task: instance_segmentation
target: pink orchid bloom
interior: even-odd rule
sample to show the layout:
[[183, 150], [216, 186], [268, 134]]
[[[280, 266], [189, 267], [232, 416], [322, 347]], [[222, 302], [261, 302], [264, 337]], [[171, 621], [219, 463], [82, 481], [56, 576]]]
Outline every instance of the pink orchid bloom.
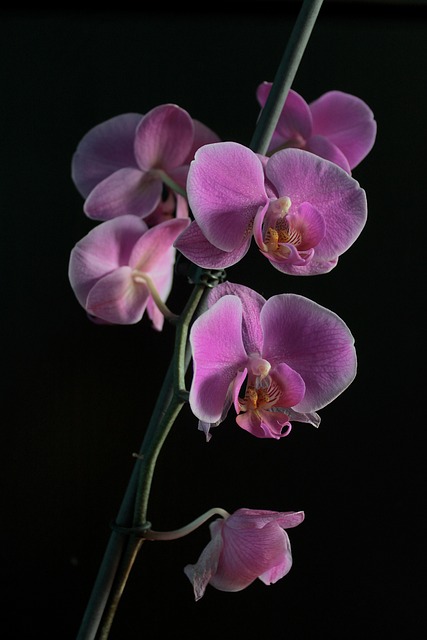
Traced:
[[179, 203], [182, 211], [185, 204], [185, 187], [189, 164], [198, 148], [204, 144], [219, 141], [218, 136], [205, 125], [191, 117], [185, 110], [174, 104], [164, 104], [154, 108], [145, 115], [129, 113], [114, 117], [92, 128], [81, 140], [72, 158], [72, 178], [81, 195], [85, 198], [84, 210], [89, 219], [106, 220], [129, 214], [144, 218], [155, 212], [163, 221], [168, 215], [171, 195], [175, 198], [178, 193], [183, 201]]
[[158, 306], [167, 299], [171, 289], [175, 256], [173, 245], [175, 239], [189, 223], [189, 219], [175, 219], [163, 222], [150, 229], [142, 219], [132, 215], [125, 215], [99, 224], [77, 243], [71, 252], [69, 267], [69, 279], [73, 290], [79, 302], [89, 315], [105, 323], [112, 324], [133, 324], [140, 321], [146, 309], [156, 331], [163, 329], [164, 317]]
[[258, 578], [266, 585], [275, 583], [290, 571], [292, 564], [291, 545], [285, 529], [297, 526], [304, 520], [304, 512], [278, 512], [263, 510], [252, 510], [244, 508], [238, 510], [225, 519], [217, 519], [210, 524], [211, 540], [203, 551], [195, 565], [187, 565], [183, 570], [193, 585], [195, 600], [199, 600], [204, 594], [208, 584], [221, 591], [236, 592], [246, 588]]
[[206, 145], [197, 151], [188, 173], [187, 190], [189, 204], [195, 219], [175, 243], [175, 247], [195, 264], [207, 268], [223, 268], [235, 264], [247, 253], [253, 236], [260, 250], [277, 270], [292, 275], [314, 275], [329, 272], [337, 263], [338, 259], [355, 241], [364, 227], [367, 216], [366, 194], [357, 181], [334, 163], [301, 149], [285, 149], [268, 158], [256, 154], [243, 145], [233, 142], [221, 142]]
[[205, 432], [207, 440], [211, 438], [210, 429], [223, 422], [232, 404], [237, 412], [236, 422], [240, 427], [256, 437], [280, 439], [290, 432], [292, 420], [319, 425], [320, 417], [316, 412], [330, 403], [348, 387], [356, 375], [357, 363], [353, 337], [345, 323], [335, 313], [300, 295], [292, 294], [277, 294], [267, 300], [251, 289], [242, 285], [224, 282], [209, 293], [209, 308], [196, 319], [190, 331], [190, 339], [193, 361], [193, 375], [189, 399], [191, 410], [199, 420], [199, 429]]
[[[353, 95], [339, 91], [329, 91], [309, 104], [295, 91], [290, 90], [275, 129], [268, 150], [269, 154], [285, 147], [294, 147], [307, 150], [337, 164], [349, 173], [364, 159], [371, 150], [376, 138], [377, 126], [372, 111], [364, 101]], [[257, 87], [257, 98], [260, 106], [264, 107], [272, 86], [272, 82], [264, 82]]]

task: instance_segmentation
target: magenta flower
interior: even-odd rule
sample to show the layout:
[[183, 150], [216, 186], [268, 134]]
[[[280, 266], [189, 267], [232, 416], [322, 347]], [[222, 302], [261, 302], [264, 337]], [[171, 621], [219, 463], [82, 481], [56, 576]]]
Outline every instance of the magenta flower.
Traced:
[[267, 585], [275, 583], [290, 571], [292, 564], [291, 548], [289, 538], [285, 530], [299, 525], [304, 519], [304, 512], [278, 512], [263, 510], [253, 510], [241, 508], [227, 518], [214, 520], [210, 525], [211, 540], [203, 551], [195, 565], [187, 565], [183, 570], [192, 583], [196, 601], [202, 597], [208, 584], [221, 591], [236, 592], [246, 588], [258, 578]]
[[298, 149], [287, 149], [277, 152], [269, 159], [254, 153], [248, 148], [234, 141], [208, 144], [197, 151], [188, 173], [187, 190], [189, 204], [195, 219], [175, 243], [175, 247], [195, 264], [207, 268], [223, 268], [235, 264], [247, 253], [253, 236], [260, 250], [279, 271], [293, 275], [313, 275], [328, 272], [337, 264], [338, 259], [357, 239], [366, 222], [367, 208], [365, 192], [349, 174], [335, 164], [311, 153]]
[[192, 411], [199, 420], [199, 429], [205, 432], [207, 439], [211, 438], [210, 429], [223, 421], [233, 404], [237, 414], [236, 421], [239, 426], [256, 437], [279, 439], [289, 434], [292, 420], [319, 425], [320, 417], [316, 412], [331, 402], [346, 389], [355, 377], [357, 364], [353, 337], [345, 323], [333, 312], [302, 296], [294, 294], [279, 294], [266, 300], [256, 292], [244, 286], [226, 282], [216, 287], [209, 295], [209, 308], [196, 319], [190, 332], [193, 361], [193, 376], [189, 400]]
[[99, 224], [77, 243], [71, 252], [69, 267], [69, 279], [73, 290], [79, 302], [90, 316], [110, 324], [133, 324], [140, 321], [146, 309], [156, 331], [162, 329], [166, 308], [162, 306], [171, 291], [175, 253], [173, 243], [176, 238], [189, 223], [189, 219], [175, 219], [163, 222], [150, 229], [143, 220], [132, 215], [125, 215]]
[[97, 220], [106, 220], [119, 216], [130, 214], [140, 217], [145, 217], [154, 212], [163, 219], [161, 214], [170, 209], [170, 196], [184, 195], [189, 164], [198, 148], [204, 144], [219, 141], [218, 136], [202, 123], [191, 118], [187, 111], [174, 104], [164, 104], [154, 108], [145, 115], [129, 113], [116, 116], [94, 127], [82, 138], [72, 159], [72, 177], [77, 188], [85, 199], [84, 210], [88, 217]]
[[[296, 91], [290, 90], [277, 124], [268, 149], [270, 154], [284, 147], [294, 147], [307, 150], [337, 164], [349, 173], [362, 161], [371, 150], [375, 142], [377, 127], [372, 111], [364, 101], [353, 95], [339, 91], [328, 91], [309, 105]], [[271, 82], [263, 82], [257, 88], [257, 99], [262, 108], [265, 104], [272, 86]]]

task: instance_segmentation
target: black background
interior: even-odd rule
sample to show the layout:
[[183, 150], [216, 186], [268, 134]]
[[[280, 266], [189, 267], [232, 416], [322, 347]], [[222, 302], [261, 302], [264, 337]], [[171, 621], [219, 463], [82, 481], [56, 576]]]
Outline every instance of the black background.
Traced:
[[[336, 3], [325, 0], [293, 86], [308, 102], [334, 88], [362, 97], [373, 110], [378, 124], [377, 142], [369, 155], [352, 173], [368, 194], [368, 222], [359, 239], [329, 275], [295, 279], [275, 271], [253, 250], [243, 262], [227, 271], [229, 279], [255, 288], [266, 297], [286, 291], [301, 293], [334, 310], [348, 323], [356, 339], [360, 372], [349, 390], [322, 411], [320, 429], [296, 423], [291, 435], [280, 442], [257, 440], [238, 428], [230, 416], [207, 444], [186, 406], [159, 455], [148, 514], [155, 529], [175, 529], [215, 505], [232, 511], [240, 507], [306, 511], [305, 522], [289, 532], [295, 564], [287, 577], [268, 588], [259, 581], [240, 593], [226, 594], [210, 588], [196, 604], [183, 565], [194, 562], [209, 538], [207, 525], [181, 541], [145, 544], [136, 563], [110, 635], [113, 640], [172, 634], [191, 638], [222, 635], [307, 638], [386, 637], [401, 633], [412, 638], [422, 636], [425, 528], [425, 377], [424, 329], [426, 205], [425, 148], [427, 14], [422, 4]], [[146, 319], [132, 328], [91, 325], [69, 287], [67, 271], [70, 250], [94, 225], [83, 215], [81, 198], [70, 180], [70, 160], [78, 141], [91, 127], [115, 115], [131, 111], [143, 113], [160, 104], [174, 101], [225, 139], [249, 144], [258, 114], [255, 92], [259, 82], [273, 79], [299, 8], [299, 2], [255, 2], [249, 11], [244, 3], [207, 11], [3, 11], [1, 15], [1, 162], [3, 374], [1, 488], [2, 492], [1, 565], [3, 589], [1, 637], [73, 640], [76, 636], [128, 478], [171, 353], [174, 332], [169, 325], [158, 335]], [[176, 280], [169, 306], [180, 311], [191, 289], [183, 278]]]

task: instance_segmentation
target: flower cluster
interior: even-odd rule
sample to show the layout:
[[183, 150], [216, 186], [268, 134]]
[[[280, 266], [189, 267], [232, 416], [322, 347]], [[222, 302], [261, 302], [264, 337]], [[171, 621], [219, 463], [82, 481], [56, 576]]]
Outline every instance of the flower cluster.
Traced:
[[[135, 324], [147, 313], [155, 330], [162, 331], [164, 319], [177, 319], [165, 304], [172, 288], [177, 250], [201, 269], [227, 269], [243, 259], [253, 241], [270, 266], [287, 276], [323, 275], [337, 266], [339, 257], [351, 247], [363, 229], [367, 218], [366, 193], [351, 174], [375, 144], [376, 124], [370, 109], [360, 98], [338, 91], [328, 92], [310, 104], [291, 89], [265, 156], [235, 141], [222, 141], [217, 134], [175, 104], [159, 105], [144, 115], [130, 113], [111, 118], [90, 130], [81, 140], [72, 159], [72, 179], [84, 200], [83, 211], [97, 225], [71, 249], [69, 279], [76, 298], [91, 319], [103, 324]], [[189, 336], [193, 368], [188, 404], [209, 442], [212, 428], [224, 422], [233, 408], [237, 425], [254, 437], [280, 440], [291, 432], [292, 422], [320, 425], [319, 411], [349, 387], [356, 374], [357, 360], [353, 337], [346, 323], [334, 312], [301, 295], [283, 292], [266, 299], [248, 286], [226, 281], [210, 290], [205, 308], [195, 317]], [[255, 509], [240, 509], [210, 523], [211, 540], [196, 564], [184, 567], [197, 599], [202, 597], [208, 584], [223, 591], [239, 591], [258, 578], [268, 585], [287, 575], [293, 563], [287, 529], [298, 525], [304, 520], [304, 512], [278, 512]], [[272, 83], [260, 83], [255, 97], [263, 108]]]

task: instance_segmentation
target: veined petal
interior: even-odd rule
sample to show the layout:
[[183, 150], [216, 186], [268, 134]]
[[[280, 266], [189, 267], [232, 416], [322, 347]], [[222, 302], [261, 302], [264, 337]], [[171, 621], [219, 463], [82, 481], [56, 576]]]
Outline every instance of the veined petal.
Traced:
[[[257, 411], [247, 411], [236, 416], [236, 421], [239, 426], [252, 435], [259, 438], [268, 438], [279, 439], [289, 434], [291, 426], [287, 415], [283, 413], [263, 410]], [[284, 426], [288, 426], [288, 429], [283, 433]]]
[[170, 264], [170, 257], [173, 250], [173, 243], [180, 234], [190, 223], [189, 218], [175, 218], [158, 224], [151, 228], [143, 235], [138, 239], [133, 248], [129, 261], [131, 267], [140, 271], [150, 273], [154, 271], [162, 271], [165, 266], [167, 269]]
[[260, 205], [267, 200], [264, 185], [264, 173], [262, 164], [257, 155], [248, 148], [235, 142], [220, 142], [203, 146], [197, 152], [189, 170], [187, 182], [187, 191], [190, 208], [203, 233], [211, 244], [224, 251], [233, 251], [242, 246], [250, 233], [250, 226]]
[[95, 126], [86, 133], [79, 143], [72, 159], [72, 179], [81, 194], [85, 199], [97, 184], [116, 171], [122, 168], [137, 168], [133, 148], [135, 133], [138, 124], [143, 116], [137, 113], [126, 113], [112, 118]]
[[243, 285], [227, 281], [215, 287], [209, 292], [208, 301], [210, 307], [218, 300], [226, 295], [233, 295], [238, 296], [242, 303], [243, 312], [242, 321], [242, 331], [243, 343], [247, 354], [260, 354], [262, 349], [263, 337], [262, 330], [259, 319], [260, 311], [266, 301], [260, 294], [250, 288]]
[[373, 113], [367, 104], [359, 98], [350, 94], [338, 91], [330, 91], [320, 97], [309, 105], [313, 120], [313, 135], [320, 135], [325, 136], [343, 152], [347, 159], [351, 169], [358, 165], [373, 147], [375, 141], [377, 128]]
[[139, 124], [136, 133], [134, 151], [138, 165], [144, 172], [153, 169], [162, 169], [166, 171], [184, 164], [192, 147], [194, 138], [194, 125], [189, 113], [175, 104], [164, 104], [154, 108], [146, 114]]
[[261, 311], [260, 321], [264, 332], [264, 342], [262, 356], [274, 365], [284, 362], [301, 375], [306, 386], [304, 398], [292, 408], [301, 413], [316, 411], [328, 404], [348, 387], [356, 375], [357, 362], [353, 336], [344, 321], [335, 313], [305, 297], [294, 294], [279, 294], [268, 299]]
[[88, 313], [107, 322], [115, 324], [133, 324], [140, 321], [144, 313], [150, 293], [147, 287], [143, 284], [135, 283], [132, 278], [132, 270], [128, 267], [124, 266], [106, 275], [98, 281], [97, 281], [88, 294], [85, 307]]
[[123, 215], [130, 214], [140, 217], [148, 216], [156, 208], [160, 201], [162, 190], [162, 181], [154, 176], [142, 173], [139, 169], [125, 168], [117, 171], [106, 178], [95, 187], [90, 193], [84, 204], [84, 211], [89, 218], [96, 220], [108, 220]]
[[[292, 209], [297, 209], [304, 202], [308, 202], [320, 212], [325, 222], [325, 235], [315, 248], [315, 262], [329, 262], [336, 259], [350, 247], [360, 234], [366, 222], [367, 214], [366, 194], [357, 181], [334, 163], [319, 157], [312, 153], [298, 149], [285, 149], [274, 154], [269, 160], [266, 166], [266, 175], [275, 186], [279, 194], [288, 196], [292, 203]], [[306, 266], [310, 269], [311, 262]]]
[[139, 218], [130, 215], [114, 219], [100, 224], [94, 228], [83, 238], [77, 243], [71, 252], [68, 273], [71, 286], [79, 302], [84, 306], [89, 292], [97, 280], [117, 268], [128, 265], [132, 251], [137, 241], [148, 229], [147, 225]]
[[223, 545], [221, 531], [223, 522], [219, 520], [210, 525], [212, 539], [204, 549], [195, 565], [187, 565], [184, 569], [185, 574], [193, 584], [195, 599], [197, 601], [204, 595], [206, 588], [212, 577], [216, 572]]
[[281, 391], [280, 397], [274, 405], [280, 408], [286, 409], [300, 403], [304, 397], [305, 393], [305, 383], [300, 374], [284, 362], [278, 363], [270, 373], [272, 379], [277, 383]]
[[238, 371], [244, 369], [247, 358], [242, 339], [242, 303], [236, 296], [225, 296], [195, 320], [190, 332], [190, 341], [193, 358], [193, 378], [191, 386], [189, 402], [193, 413], [203, 422], [214, 423], [221, 417], [228, 390]]
[[175, 242], [174, 246], [186, 257], [197, 265], [204, 268], [211, 269], [222, 269], [233, 265], [240, 261], [248, 251], [250, 247], [251, 238], [250, 234], [236, 250], [229, 251], [224, 251], [218, 248], [209, 242], [197, 223], [193, 221], [188, 228], [184, 230]]

